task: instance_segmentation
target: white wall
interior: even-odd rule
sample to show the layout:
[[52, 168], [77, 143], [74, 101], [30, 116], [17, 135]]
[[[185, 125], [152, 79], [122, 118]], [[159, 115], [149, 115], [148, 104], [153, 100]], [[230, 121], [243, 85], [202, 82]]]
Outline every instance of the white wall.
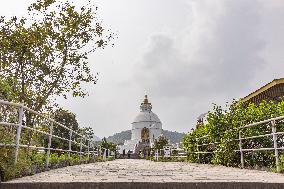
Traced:
[[162, 125], [161, 123], [151, 122], [136, 122], [132, 124], [132, 131], [131, 140], [141, 140], [141, 132], [144, 127], [149, 128], [150, 132], [150, 140], [152, 140], [154, 134], [154, 139], [158, 138], [162, 133]]

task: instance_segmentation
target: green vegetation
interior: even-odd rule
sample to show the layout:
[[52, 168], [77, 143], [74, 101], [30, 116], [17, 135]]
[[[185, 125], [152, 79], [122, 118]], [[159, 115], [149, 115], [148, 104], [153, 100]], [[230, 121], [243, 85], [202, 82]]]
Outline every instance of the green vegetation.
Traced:
[[101, 21], [97, 17], [96, 11], [97, 7], [90, 2], [82, 7], [76, 7], [72, 2], [57, 0], [39, 0], [28, 7], [27, 12], [29, 16], [25, 18], [19, 17], [5, 18], [3, 15], [0, 19], [0, 83], [5, 86], [6, 100], [12, 96], [14, 101], [22, 103], [36, 111], [40, 111], [44, 108], [47, 108], [55, 97], [60, 96], [66, 97], [70, 92], [74, 97], [79, 96], [83, 97], [88, 93], [81, 86], [85, 83], [96, 83], [97, 79], [97, 75], [92, 74], [89, 67], [88, 58], [89, 54], [100, 48], [104, 48], [112, 37], [101, 25]]
[[[56, 121], [78, 133], [79, 133], [83, 136], [85, 136], [90, 139], [92, 139], [94, 135], [94, 130], [90, 127], [82, 127], [84, 128], [79, 127], [79, 125], [75, 114], [69, 111], [68, 111], [61, 108], [59, 109], [58, 109], [52, 114], [55, 121]], [[69, 139], [70, 131], [62, 127], [58, 126], [54, 126], [53, 129], [53, 134], [60, 137], [64, 138]], [[68, 142], [66, 142], [62, 143], [62, 140], [57, 138], [53, 138], [51, 147], [55, 148], [66, 149], [70, 148]], [[80, 142], [80, 138], [77, 134], [72, 134], [72, 140], [74, 140], [78, 142]], [[79, 145], [72, 143], [72, 150], [80, 151], [79, 150]]]
[[156, 151], [156, 149], [160, 150], [164, 148], [164, 146], [167, 146], [168, 144], [168, 139], [166, 137], [162, 136], [161, 136], [159, 137], [157, 138], [159, 139], [155, 139], [154, 143], [154, 147], [153, 147]]
[[[46, 170], [51, 169], [59, 168], [71, 165], [76, 165], [84, 163], [89, 163], [97, 161], [102, 161], [101, 158], [92, 156], [91, 155], [89, 160], [87, 156], [88, 155], [84, 155], [80, 158], [78, 154], [71, 154], [70, 159], [68, 159], [68, 153], [62, 153], [60, 154], [55, 152], [50, 154], [49, 165], [47, 169], [46, 164], [46, 153], [40, 153], [37, 151], [30, 151], [28, 158], [26, 149], [20, 149], [19, 155], [19, 159], [16, 165], [14, 165], [13, 158], [8, 158], [1, 156], [0, 163], [0, 181], [6, 181], [11, 179], [35, 174]], [[3, 154], [3, 150], [12, 153], [14, 149], [10, 148], [1, 148], [1, 154]], [[7, 157], [11, 157], [12, 154], [6, 153]], [[112, 159], [107, 159], [108, 161]]]
[[101, 142], [101, 146], [102, 148], [109, 149], [111, 151], [115, 152], [116, 150], [117, 145], [111, 142], [108, 142], [106, 138], [104, 137]]
[[[184, 138], [184, 146], [188, 151], [188, 160], [194, 162], [220, 164], [221, 165], [239, 167], [240, 165], [240, 153], [233, 150], [239, 150], [239, 141], [234, 139], [238, 139], [239, 135], [239, 127], [252, 123], [268, 119], [270, 118], [284, 115], [284, 101], [277, 103], [263, 101], [263, 102], [258, 105], [252, 104], [247, 105], [240, 102], [234, 102], [231, 104], [227, 104], [225, 108], [215, 105], [212, 111], [210, 111], [207, 118], [208, 120], [208, 124], [199, 126], [191, 133], [187, 134]], [[260, 167], [272, 170], [275, 168], [275, 162], [274, 151], [256, 151], [254, 152], [250, 151], [248, 152], [244, 152], [244, 159], [245, 167], [252, 168], [258, 168]], [[242, 149], [262, 148], [269, 148], [273, 147], [272, 135], [267, 137], [256, 138], [243, 140]], [[271, 133], [271, 124], [267, 125], [260, 125], [244, 129], [242, 129], [242, 136], [245, 137], [254, 136], [264, 134]], [[198, 144], [219, 143], [217, 144], [212, 144], [205, 146], [199, 146], [199, 151], [214, 152], [211, 154], [200, 154], [198, 160], [198, 155], [192, 152], [197, 152], [197, 138], [209, 135], [210, 137], [203, 138], [198, 140]], [[283, 122], [276, 122], [277, 126], [277, 132], [284, 132], [284, 126]], [[278, 147], [283, 147], [284, 144], [282, 140], [283, 135], [279, 135], [278, 140]], [[282, 152], [280, 151], [281, 158], [279, 159], [283, 160]]]
[[[69, 93], [74, 97], [84, 97], [89, 93], [81, 86], [87, 83], [97, 84], [97, 74], [93, 74], [90, 69], [90, 65], [88, 61], [88, 56], [96, 50], [104, 48], [112, 38], [112, 33], [102, 27], [101, 22], [97, 16], [97, 7], [88, 0], [88, 3], [80, 7], [75, 6], [73, 2], [58, 0], [37, 0], [27, 8], [27, 17], [17, 17], [7, 18], [1, 15], [0, 19], [0, 99], [21, 103], [34, 110], [55, 119], [58, 122], [88, 138], [92, 138], [94, 133], [91, 127], [79, 128], [75, 115], [71, 112], [59, 108], [55, 101], [58, 96], [62, 96], [66, 99]], [[7, 180], [13, 178], [36, 173], [45, 170], [46, 151], [33, 150], [32, 148], [20, 148], [16, 166], [14, 163], [15, 148], [10, 146], [0, 147], [0, 176], [1, 180]], [[70, 165], [75, 165], [80, 163], [89, 161], [86, 156], [79, 156], [73, 153], [69, 160], [67, 154], [59, 151], [53, 151], [50, 156], [49, 168], [55, 168]], [[22, 129], [20, 143], [25, 145], [43, 147], [47, 147], [48, 140], [48, 136], [26, 129]], [[25, 115], [24, 125], [30, 127], [35, 128], [44, 132], [49, 132], [49, 123], [44, 119], [26, 110]], [[9, 106], [0, 105], [0, 122], [18, 123], [18, 113], [16, 109]], [[9, 144], [15, 144], [16, 127], [0, 125], [0, 143]], [[68, 150], [68, 142], [52, 137], [52, 148]], [[69, 130], [54, 125], [53, 134], [63, 138], [69, 139]], [[79, 150], [80, 139], [76, 136], [72, 135], [72, 140], [76, 140], [77, 144], [72, 144], [72, 150]]]
[[[46, 150], [42, 151], [34, 150], [30, 148], [21, 148], [18, 157], [18, 161], [16, 165], [14, 165], [14, 161], [15, 147], [0, 147], [0, 172], [1, 180], [5, 180], [13, 178], [37, 173], [46, 170]], [[68, 154], [66, 153], [53, 151], [50, 155], [49, 164], [49, 168], [53, 169], [70, 165], [76, 165], [82, 163], [91, 162], [96, 158], [91, 156], [89, 160], [86, 155], [80, 157], [77, 153], [72, 153], [70, 159], [68, 159]], [[84, 136], [88, 137], [92, 140], [93, 132], [92, 128], [80, 128], [78, 125], [75, 114], [65, 110], [62, 109], [55, 111], [54, 116], [56, 121], [70, 128]], [[27, 144], [34, 145], [40, 147], [47, 147], [48, 140], [48, 136], [35, 132], [30, 132], [29, 130], [23, 129], [21, 139], [21, 144]], [[15, 130], [12, 126], [10, 127], [0, 127], [0, 143], [13, 144], [15, 137]], [[52, 137], [51, 147], [55, 149], [59, 149], [68, 150], [69, 147], [68, 142], [55, 137]], [[69, 139], [69, 131], [61, 127], [54, 125], [54, 130], [53, 134], [60, 137], [64, 138]], [[77, 144], [73, 143], [71, 147], [73, 151], [80, 151], [80, 139], [78, 135], [73, 134], [71, 139], [78, 142]], [[37, 129], [42, 130], [48, 132], [48, 129], [46, 123], [44, 124], [37, 125]], [[2, 113], [0, 113], [0, 118], [3, 119]], [[85, 146], [82, 150], [86, 152]], [[12, 115], [11, 119], [16, 115]]]

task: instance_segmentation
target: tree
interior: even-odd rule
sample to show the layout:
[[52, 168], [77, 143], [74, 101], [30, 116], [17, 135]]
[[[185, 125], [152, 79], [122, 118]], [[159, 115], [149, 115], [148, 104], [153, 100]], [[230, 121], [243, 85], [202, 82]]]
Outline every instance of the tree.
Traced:
[[[79, 125], [75, 114], [67, 110], [60, 108], [61, 109], [57, 109], [54, 113], [54, 119], [57, 123], [58, 122], [74, 131], [79, 131]], [[65, 138], [68, 138], [69, 134], [69, 131], [63, 127], [57, 126], [55, 128], [54, 126], [53, 133], [56, 135], [61, 136]]]
[[116, 151], [116, 144], [112, 143], [113, 142], [108, 142], [105, 137], [102, 139], [101, 146], [103, 148], [105, 148], [110, 150], [111, 151]]
[[[79, 131], [79, 125], [75, 114], [69, 111], [68, 111], [61, 108], [54, 112], [53, 117], [56, 122], [60, 123], [65, 126], [77, 132]], [[60, 137], [67, 139], [69, 139], [70, 133], [70, 131], [60, 126], [56, 125], [54, 125], [53, 128], [53, 134]], [[57, 138], [53, 138], [52, 141], [52, 147], [55, 148], [68, 149], [68, 143], [64, 142], [63, 144], [62, 141], [62, 140]], [[78, 139], [78, 135], [77, 137], [74, 133], [72, 136], [72, 140], [77, 139]], [[76, 148], [76, 145], [72, 143], [72, 147], [73, 149]]]
[[163, 136], [159, 136], [158, 139], [155, 139], [154, 144], [154, 149], [163, 149], [164, 146], [168, 145], [168, 139], [167, 138]]
[[112, 37], [111, 33], [105, 31], [97, 17], [96, 12], [97, 8], [91, 2], [81, 7], [77, 7], [68, 1], [64, 2], [60, 0], [39, 0], [27, 8], [30, 16], [26, 18], [19, 18], [15, 17], [8, 19], [1, 17], [0, 22], [0, 80], [8, 81], [13, 94], [16, 94], [14, 100], [25, 104], [36, 111], [39, 111], [46, 107], [56, 96], [64, 96], [66, 99], [68, 93], [72, 93], [73, 97], [79, 96], [83, 97], [88, 94], [82, 87], [83, 83], [97, 83], [97, 75], [92, 74], [88, 62], [88, 55], [99, 48], [104, 48]]
[[13, 100], [15, 97], [15, 93], [13, 93], [11, 86], [11, 81], [7, 80], [2, 80], [0, 77], [0, 99]]
[[[76, 132], [88, 139], [92, 139], [94, 134], [94, 130], [90, 127], [84, 127], [80, 128], [75, 114], [67, 110], [60, 108], [61, 109], [57, 109], [53, 114], [53, 117], [55, 121], [62, 124], [63, 125]], [[53, 134], [60, 137], [67, 139], [69, 139], [70, 135], [70, 131], [69, 130], [57, 125], [53, 125]], [[62, 143], [62, 140], [55, 137], [52, 140], [52, 147], [57, 148], [66, 149], [70, 146], [66, 142]], [[79, 142], [81, 137], [73, 133], [72, 136], [72, 140]], [[79, 146], [72, 143], [72, 148], [73, 150], [77, 149], [78, 151]]]
[[[57, 96], [62, 96], [66, 98], [69, 93], [75, 97], [78, 96], [84, 97], [88, 93], [81, 87], [85, 83], [97, 83], [97, 74], [92, 74], [88, 60], [88, 56], [96, 50], [104, 48], [109, 42], [113, 34], [103, 28], [96, 14], [97, 8], [90, 1], [85, 5], [81, 7], [77, 7], [72, 3], [68, 1], [58, 0], [38, 0], [28, 7], [28, 17], [14, 17], [10, 18], [0, 17], [0, 98], [11, 101], [20, 102], [24, 104], [38, 112], [42, 112], [51, 106]], [[25, 124], [29, 126], [37, 126], [33, 121], [40, 118], [25, 111], [26, 122]], [[78, 124], [72, 116], [60, 118], [63, 123], [76, 128]], [[28, 140], [27, 144], [31, 145], [32, 130], [28, 130], [27, 135], [23, 130], [21, 136], [22, 141]], [[10, 161], [12, 156], [5, 152], [1, 153], [1, 157], [5, 154], [6, 159]], [[3, 140], [7, 140], [7, 131], [0, 130], [5, 136]], [[61, 130], [55, 130], [59, 135]], [[56, 145], [54, 137], [52, 143]], [[29, 161], [28, 155], [25, 160]]]
[[79, 132], [84, 136], [89, 139], [93, 139], [94, 135], [94, 133], [93, 128], [89, 127], [84, 127], [79, 129], [81, 130]]

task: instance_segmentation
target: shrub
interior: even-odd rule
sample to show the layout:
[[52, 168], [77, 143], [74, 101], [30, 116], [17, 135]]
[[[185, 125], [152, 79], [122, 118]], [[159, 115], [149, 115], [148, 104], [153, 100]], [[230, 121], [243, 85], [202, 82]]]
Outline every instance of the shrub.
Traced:
[[[227, 104], [224, 109], [220, 106], [214, 105], [213, 110], [208, 113], [208, 124], [201, 125], [192, 132], [186, 135], [183, 140], [184, 146], [188, 151], [188, 160], [194, 162], [219, 164], [221, 165], [239, 167], [240, 165], [240, 153], [234, 150], [239, 150], [239, 141], [234, 139], [239, 139], [239, 128], [248, 124], [284, 115], [284, 101], [278, 103], [262, 101], [259, 105], [251, 104], [242, 104], [244, 103], [234, 101], [232, 104]], [[254, 152], [248, 151], [250, 152], [244, 152], [244, 162], [246, 167], [251, 168], [265, 167], [271, 169], [275, 166], [275, 162], [274, 151], [262, 151]], [[272, 137], [260, 137], [262, 138], [257, 138], [242, 140], [242, 149], [270, 148], [273, 147], [273, 142]], [[242, 131], [242, 137], [256, 136], [271, 133], [271, 125], [260, 125], [258, 126], [252, 127], [240, 130]], [[212, 153], [196, 155], [197, 147], [197, 142], [200, 144], [216, 143], [213, 145], [199, 146], [198, 150]], [[277, 132], [284, 132], [284, 123], [277, 122]], [[284, 142], [280, 139], [283, 137], [278, 137], [278, 147], [284, 147]], [[284, 162], [282, 155], [281, 157], [281, 162]], [[197, 138], [205, 137], [201, 139]]]

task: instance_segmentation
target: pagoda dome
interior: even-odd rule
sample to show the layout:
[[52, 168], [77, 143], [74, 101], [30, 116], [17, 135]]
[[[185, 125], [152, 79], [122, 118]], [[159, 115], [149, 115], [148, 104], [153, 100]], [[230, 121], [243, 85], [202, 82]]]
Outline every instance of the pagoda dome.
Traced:
[[134, 123], [142, 122], [146, 122], [161, 123], [161, 122], [157, 115], [154, 113], [150, 111], [150, 112], [145, 111], [141, 111], [135, 118], [133, 122]]
[[146, 94], [144, 99], [140, 105], [140, 111], [132, 123], [131, 136], [131, 140], [126, 141], [124, 146], [122, 146], [123, 149], [132, 150], [130, 151], [135, 151], [136, 147], [139, 146], [140, 142], [145, 143], [150, 143], [146, 145], [153, 145], [156, 138], [157, 139], [162, 133], [162, 125], [161, 121], [158, 116], [154, 113], [152, 111], [152, 105], [148, 100], [148, 98]]
[[148, 98], [146, 94], [144, 100], [141, 104], [140, 107], [140, 111], [132, 123], [133, 127], [135, 128], [148, 127], [157, 128], [161, 128], [162, 123], [161, 122], [159, 118], [156, 114], [152, 112], [152, 105], [148, 100]]

